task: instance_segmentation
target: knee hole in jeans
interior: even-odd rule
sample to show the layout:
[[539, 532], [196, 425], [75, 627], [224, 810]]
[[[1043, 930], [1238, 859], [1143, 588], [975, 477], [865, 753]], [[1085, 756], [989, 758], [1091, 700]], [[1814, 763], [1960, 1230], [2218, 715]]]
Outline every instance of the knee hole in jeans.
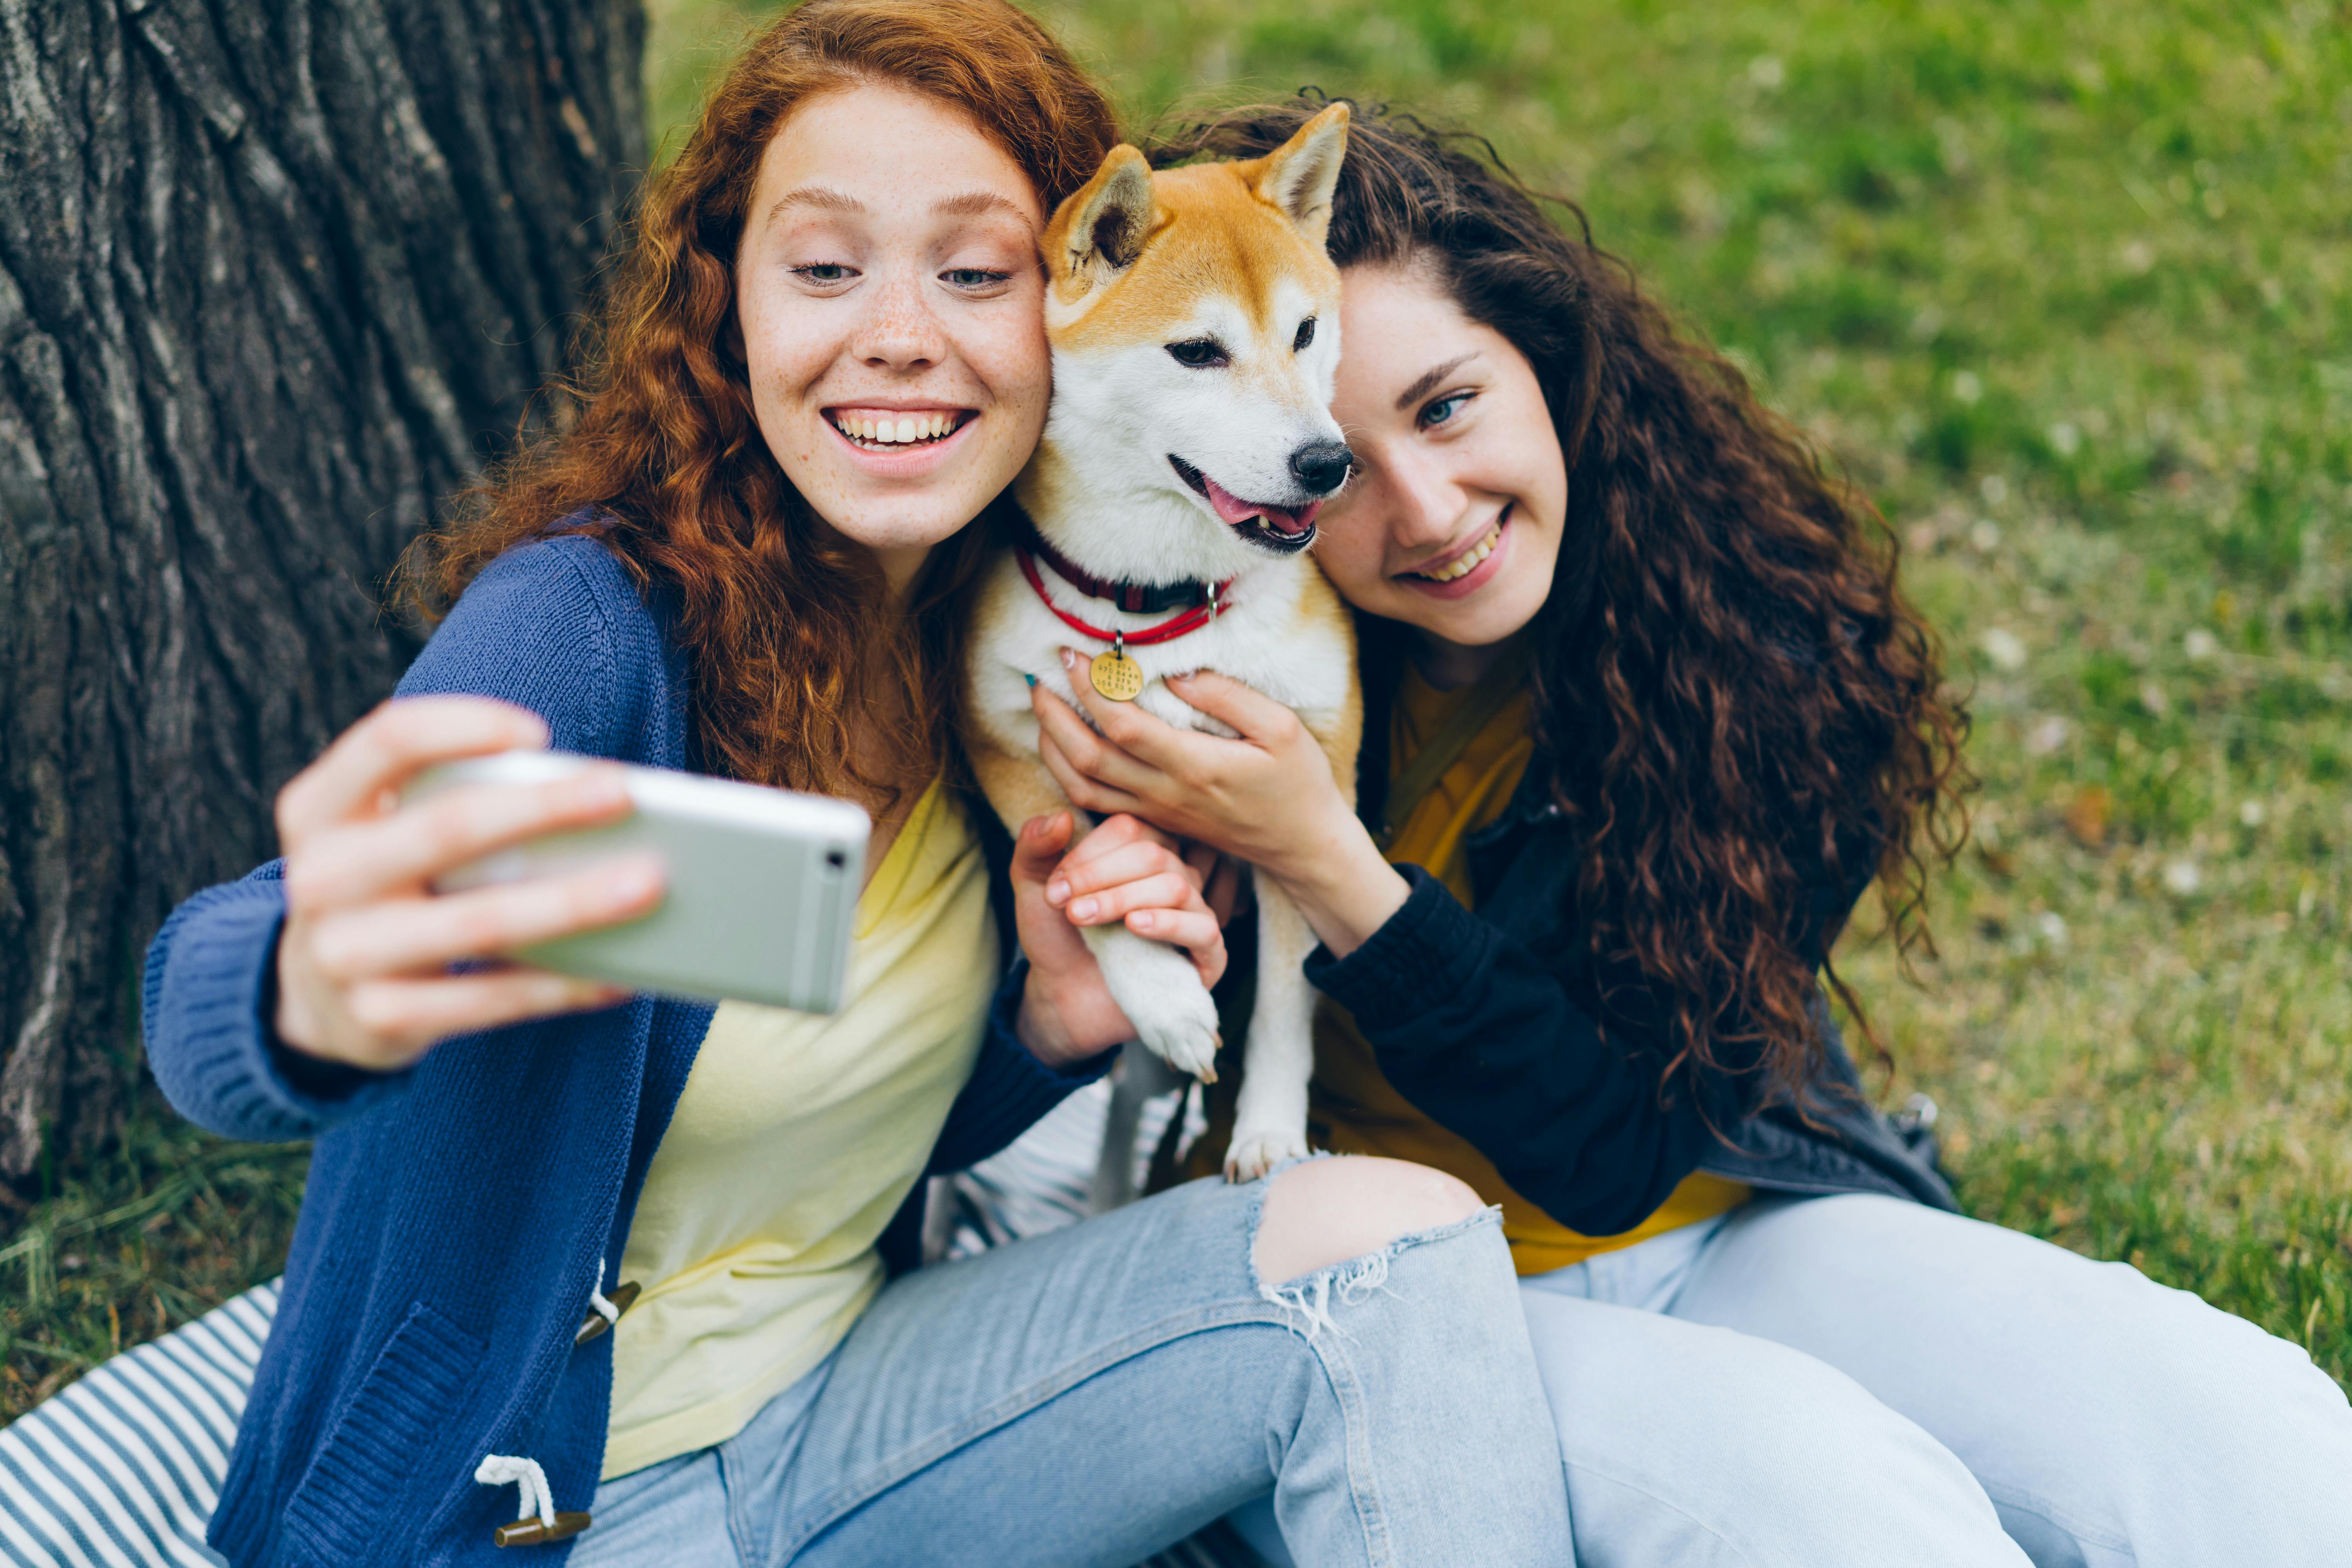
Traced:
[[1276, 1286], [1384, 1247], [1399, 1239], [1470, 1219], [1485, 1206], [1475, 1191], [1455, 1176], [1407, 1162], [1368, 1156], [1344, 1156], [1297, 1163], [1270, 1177], [1253, 1247], [1253, 1262], [1259, 1279]]

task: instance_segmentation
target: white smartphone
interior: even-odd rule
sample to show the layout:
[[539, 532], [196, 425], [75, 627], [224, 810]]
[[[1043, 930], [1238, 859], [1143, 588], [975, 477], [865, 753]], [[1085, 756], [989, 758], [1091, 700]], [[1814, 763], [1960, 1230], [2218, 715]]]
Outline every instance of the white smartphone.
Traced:
[[[666, 896], [655, 910], [640, 919], [520, 949], [513, 956], [551, 970], [663, 994], [713, 1001], [737, 999], [814, 1013], [833, 1013], [843, 1002], [870, 822], [866, 811], [847, 801], [643, 766], [621, 765], [635, 812], [610, 826], [548, 835], [481, 858], [437, 879], [436, 893], [576, 870], [623, 852], [651, 851], [665, 867]], [[466, 760], [426, 770], [403, 794], [411, 802], [462, 784], [550, 783], [596, 763], [593, 758], [530, 749]]]

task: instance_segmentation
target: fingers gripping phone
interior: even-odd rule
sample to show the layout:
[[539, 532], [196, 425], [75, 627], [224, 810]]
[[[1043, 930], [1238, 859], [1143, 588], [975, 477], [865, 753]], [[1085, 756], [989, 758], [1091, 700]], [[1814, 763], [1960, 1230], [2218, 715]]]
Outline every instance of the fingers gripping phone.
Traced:
[[[658, 993], [707, 1000], [744, 1000], [808, 1012], [831, 1013], [842, 1005], [871, 820], [864, 810], [844, 800], [625, 763], [623, 767], [635, 814], [607, 826], [548, 835], [484, 857], [438, 879], [434, 890], [444, 893], [581, 869], [626, 852], [649, 852], [662, 862], [667, 883], [663, 902], [644, 918], [517, 949], [513, 957], [548, 969]], [[461, 785], [546, 784], [597, 763], [595, 759], [543, 751], [519, 751], [440, 765], [417, 776], [403, 797], [414, 802]]]

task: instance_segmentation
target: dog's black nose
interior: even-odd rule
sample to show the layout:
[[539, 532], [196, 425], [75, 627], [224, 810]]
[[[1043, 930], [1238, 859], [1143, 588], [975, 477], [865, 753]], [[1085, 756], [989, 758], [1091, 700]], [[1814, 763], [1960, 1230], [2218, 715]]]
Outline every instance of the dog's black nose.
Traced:
[[1325, 441], [1307, 444], [1297, 449], [1289, 458], [1290, 470], [1302, 486], [1315, 495], [1326, 495], [1339, 489], [1345, 480], [1352, 466], [1352, 453], [1343, 443]]

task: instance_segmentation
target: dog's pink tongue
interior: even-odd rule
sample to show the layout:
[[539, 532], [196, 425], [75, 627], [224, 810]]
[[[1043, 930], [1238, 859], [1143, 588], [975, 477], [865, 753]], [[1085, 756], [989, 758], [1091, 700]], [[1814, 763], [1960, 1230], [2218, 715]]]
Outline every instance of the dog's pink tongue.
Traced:
[[1321, 504], [1319, 500], [1294, 511], [1242, 500], [1204, 473], [1202, 477], [1209, 500], [1220, 517], [1230, 525], [1238, 525], [1255, 518], [1262, 519], [1268, 526], [1286, 535], [1296, 536], [1310, 528]]

